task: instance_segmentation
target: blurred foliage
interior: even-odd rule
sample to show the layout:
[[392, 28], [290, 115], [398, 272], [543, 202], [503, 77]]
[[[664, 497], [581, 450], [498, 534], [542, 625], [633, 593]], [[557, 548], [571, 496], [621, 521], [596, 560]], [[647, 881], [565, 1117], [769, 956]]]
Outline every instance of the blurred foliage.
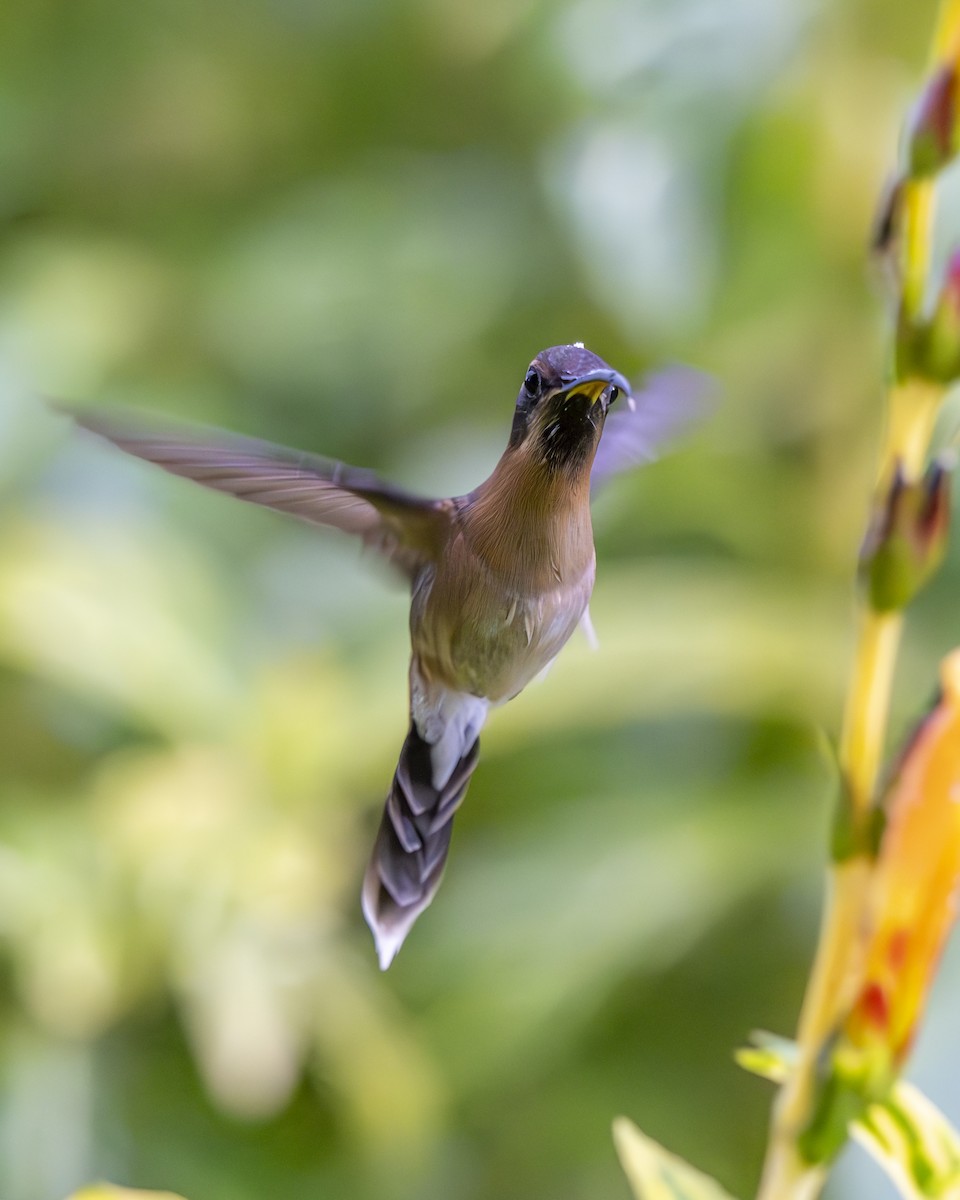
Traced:
[[[876, 453], [883, 331], [862, 262], [871, 213], [933, 13], [886, 0], [521, 1], [319, 0], [11, 0], [0, 9], [0, 1057], [0, 1197], [57, 1200], [97, 1177], [207, 1200], [446, 1197], [450, 1200], [613, 1200], [627, 1193], [608, 1135], [618, 1110], [741, 1195], [756, 1185], [769, 1096], [729, 1055], [749, 1027], [791, 1028], [815, 934], [828, 806], [821, 726], [835, 736], [851, 641], [849, 585]], [[142, 405], [343, 457], [435, 494], [469, 489], [497, 459], [526, 362], [541, 346], [580, 338], [628, 373], [673, 356], [715, 372], [724, 391], [715, 419], [680, 453], [610, 488], [597, 503], [599, 654], [574, 640], [548, 678], [493, 718], [440, 897], [385, 977], [359, 917], [359, 879], [406, 722], [406, 604], [337, 539], [190, 487], [75, 437], [43, 408], [45, 393]], [[955, 552], [916, 607], [897, 693], [896, 729], [909, 724], [955, 631], [960, 559]], [[952, 993], [927, 1026], [916, 1069], [945, 1111], [960, 1111], [960, 1080], [942, 1067], [957, 1046]], [[865, 1194], [856, 1162], [834, 1196]]]
[[101, 1184], [84, 1189], [80, 1192], [74, 1194], [69, 1200], [183, 1200], [172, 1193], [145, 1192], [139, 1189], [135, 1190], [115, 1187], [108, 1184]]

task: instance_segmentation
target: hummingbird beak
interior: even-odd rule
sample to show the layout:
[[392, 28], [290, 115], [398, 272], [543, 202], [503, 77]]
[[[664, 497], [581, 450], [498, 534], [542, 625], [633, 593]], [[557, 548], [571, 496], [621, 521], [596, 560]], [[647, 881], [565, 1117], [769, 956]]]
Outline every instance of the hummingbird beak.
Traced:
[[606, 394], [608, 394], [608, 405], [616, 396], [616, 392], [620, 392], [627, 398], [628, 404], [632, 403], [631, 388], [628, 379], [610, 368], [600, 368], [580, 376], [564, 386], [560, 394], [582, 393], [586, 395], [594, 405]]

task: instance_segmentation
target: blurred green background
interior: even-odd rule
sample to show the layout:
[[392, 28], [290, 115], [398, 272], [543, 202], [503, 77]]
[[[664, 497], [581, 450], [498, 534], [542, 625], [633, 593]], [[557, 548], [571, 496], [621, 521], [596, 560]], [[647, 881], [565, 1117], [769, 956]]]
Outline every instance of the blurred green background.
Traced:
[[[816, 930], [831, 781], [826, 746], [837, 730], [853, 629], [850, 584], [878, 435], [885, 335], [880, 292], [864, 260], [870, 216], [925, 56], [934, 0], [486, 0], [8, 0], [0, 9], [0, 1200], [56, 1200], [93, 1177], [184, 1192], [192, 1200], [626, 1200], [608, 1129], [620, 1111], [745, 1197], [756, 1184], [771, 1092], [736, 1069], [730, 1053], [752, 1027], [792, 1030]], [[526, 363], [541, 346], [581, 339], [625, 372], [680, 358], [715, 373], [723, 396], [715, 414], [676, 454], [610, 487], [596, 503], [598, 653], [576, 637], [546, 680], [492, 718], [439, 899], [384, 977], [359, 914], [358, 885], [406, 723], [406, 598], [345, 540], [201, 491], [74, 434], [40, 400], [47, 394], [142, 406], [338, 456], [435, 495], [469, 490], [497, 460]], [[902, 732], [931, 693], [939, 656], [959, 640], [957, 553], [911, 617], [893, 725]], [[947, 963], [915, 1073], [954, 1118], [960, 1117], [958, 964]], [[854, 1152], [832, 1196], [887, 1195]]]

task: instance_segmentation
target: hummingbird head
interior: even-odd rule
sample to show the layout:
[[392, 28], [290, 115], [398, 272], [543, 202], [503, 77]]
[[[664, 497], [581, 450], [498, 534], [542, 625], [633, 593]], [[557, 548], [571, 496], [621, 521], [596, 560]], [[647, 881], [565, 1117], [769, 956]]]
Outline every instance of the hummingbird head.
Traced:
[[523, 446], [531, 456], [553, 470], [588, 468], [599, 441], [608, 407], [622, 394], [630, 400], [630, 383], [596, 355], [578, 343], [553, 347], [540, 352], [529, 365], [518, 395], [509, 446], [515, 449]]

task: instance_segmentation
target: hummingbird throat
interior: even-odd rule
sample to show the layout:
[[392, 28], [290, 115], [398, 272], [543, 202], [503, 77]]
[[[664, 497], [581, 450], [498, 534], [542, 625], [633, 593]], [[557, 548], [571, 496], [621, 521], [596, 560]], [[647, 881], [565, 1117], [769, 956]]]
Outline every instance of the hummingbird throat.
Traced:
[[577, 471], [589, 465], [595, 451], [603, 418], [602, 409], [587, 394], [576, 392], [559, 396], [544, 417], [531, 431], [534, 440], [533, 451], [551, 471]]

